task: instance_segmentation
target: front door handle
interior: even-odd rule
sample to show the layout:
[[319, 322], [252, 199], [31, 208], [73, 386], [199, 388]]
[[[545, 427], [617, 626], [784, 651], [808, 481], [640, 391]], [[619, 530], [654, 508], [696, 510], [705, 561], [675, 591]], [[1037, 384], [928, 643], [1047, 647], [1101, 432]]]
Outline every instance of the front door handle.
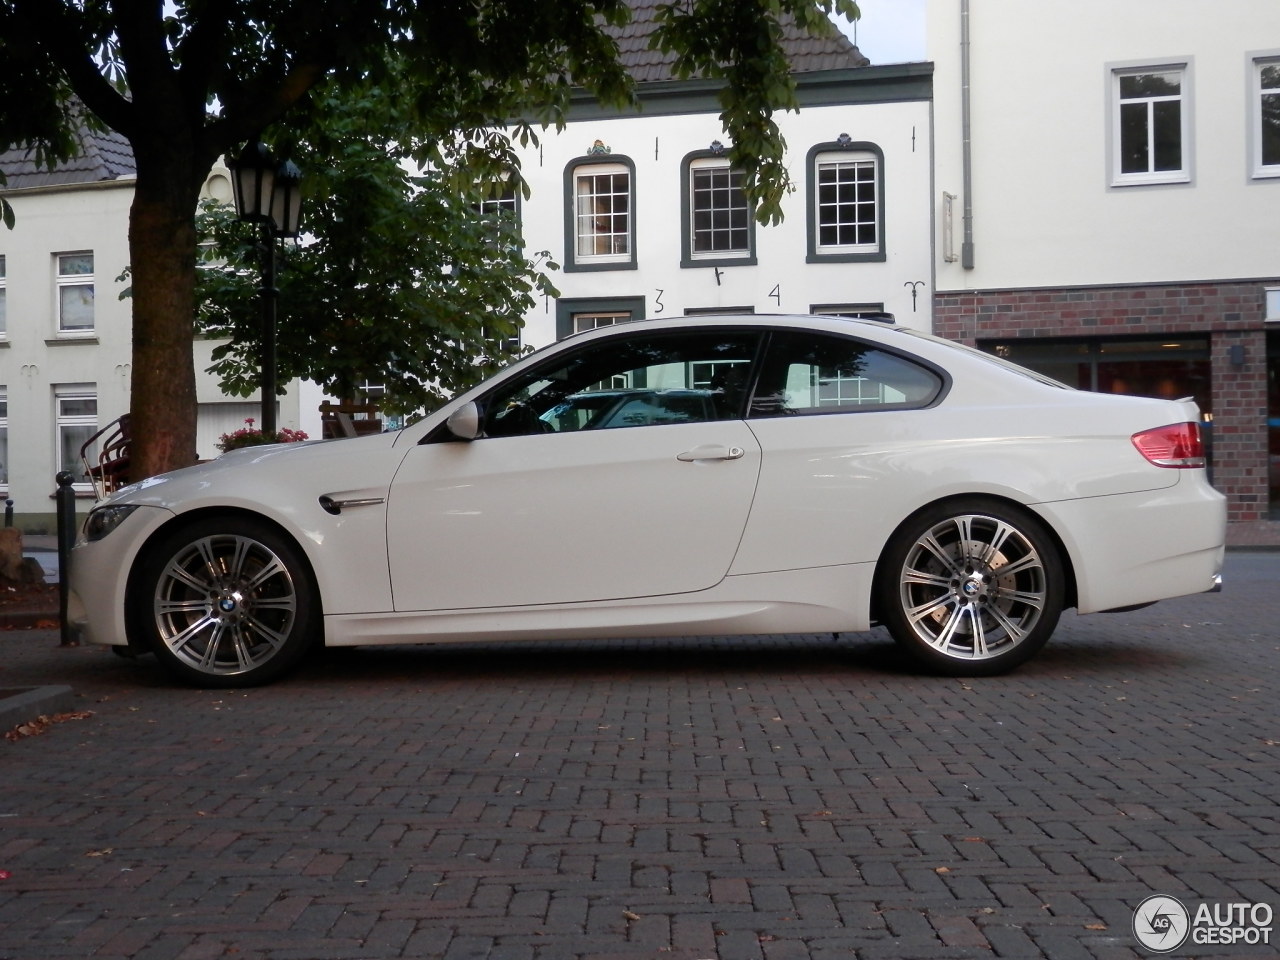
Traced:
[[694, 462], [708, 460], [736, 460], [742, 458], [745, 454], [745, 450], [738, 446], [727, 446], [720, 444], [704, 444], [677, 455], [677, 460], [684, 462]]

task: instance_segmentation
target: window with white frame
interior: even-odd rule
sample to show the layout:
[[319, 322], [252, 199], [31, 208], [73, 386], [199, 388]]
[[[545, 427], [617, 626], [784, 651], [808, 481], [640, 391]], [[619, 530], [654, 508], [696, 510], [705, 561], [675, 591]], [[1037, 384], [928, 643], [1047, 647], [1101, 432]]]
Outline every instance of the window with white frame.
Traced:
[[94, 331], [94, 255], [89, 252], [56, 254], [56, 275], [58, 306], [58, 333], [63, 334], [88, 334]]
[[[56, 448], [58, 457], [57, 470], [70, 472], [75, 479], [73, 485], [77, 488], [88, 489], [88, 479], [80, 450], [98, 430], [96, 386], [92, 384], [55, 385], [55, 414]], [[88, 453], [90, 462], [96, 461], [96, 452], [91, 449]]]
[[1254, 61], [1255, 96], [1254, 126], [1253, 135], [1254, 175], [1264, 177], [1280, 177], [1280, 56], [1271, 58], [1261, 59]]
[[556, 339], [562, 339], [584, 331], [645, 318], [645, 301], [643, 297], [620, 296], [612, 297], [559, 298], [556, 302]]
[[884, 230], [883, 153], [875, 144], [855, 142], [843, 135], [837, 142], [815, 146], [810, 150], [808, 176], [809, 262], [880, 261], [885, 259]]
[[6, 258], [0, 254], [0, 340], [6, 338], [7, 334], [6, 291], [7, 280], [6, 279]]
[[7, 408], [7, 393], [4, 387], [0, 387], [0, 488], [7, 490], [9, 481], [8, 472], [8, 431]]
[[685, 209], [683, 213], [685, 235], [683, 249], [686, 266], [737, 261], [750, 262], [753, 244], [753, 224], [748, 203], [742, 188], [742, 172], [732, 168], [727, 160], [708, 151], [707, 155], [694, 154], [686, 158]]
[[1270, 322], [1280, 322], [1280, 287], [1275, 288], [1265, 288], [1265, 321]]
[[591, 162], [572, 164], [567, 177], [573, 201], [566, 226], [570, 244], [566, 270], [625, 269], [634, 266], [634, 231], [633, 202], [634, 176], [629, 162]]
[[1113, 70], [1113, 181], [1115, 185], [1184, 182], [1190, 179], [1189, 152], [1189, 86], [1187, 65]]
[[572, 314], [573, 326], [573, 333], [581, 332], [615, 324], [629, 322], [634, 319], [629, 311], [593, 311]]
[[481, 214], [509, 217], [513, 220], [518, 217], [518, 195], [514, 184], [508, 180], [494, 186], [493, 192], [479, 202], [478, 209]]

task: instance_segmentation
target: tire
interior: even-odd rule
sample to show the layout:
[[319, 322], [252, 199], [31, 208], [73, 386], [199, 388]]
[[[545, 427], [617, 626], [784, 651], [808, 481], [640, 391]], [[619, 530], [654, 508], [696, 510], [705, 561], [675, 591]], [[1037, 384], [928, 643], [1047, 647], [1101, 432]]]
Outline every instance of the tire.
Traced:
[[165, 668], [184, 682], [203, 687], [247, 687], [272, 681], [296, 665], [312, 644], [320, 621], [318, 594], [300, 550], [286, 537], [248, 518], [204, 518], [172, 532], [148, 551], [131, 591], [130, 623], [136, 640], [152, 651]]
[[926, 668], [948, 676], [987, 676], [1003, 673], [1025, 662], [1042, 648], [1057, 625], [1066, 593], [1058, 546], [1039, 520], [1012, 505], [977, 498], [938, 504], [913, 517], [896, 532], [882, 557], [876, 589], [880, 618], [901, 648]]

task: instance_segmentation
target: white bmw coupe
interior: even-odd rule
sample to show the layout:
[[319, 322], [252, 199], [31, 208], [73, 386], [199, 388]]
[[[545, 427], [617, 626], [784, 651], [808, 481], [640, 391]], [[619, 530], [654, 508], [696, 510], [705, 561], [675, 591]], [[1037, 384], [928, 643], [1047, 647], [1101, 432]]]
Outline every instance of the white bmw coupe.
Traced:
[[264, 683], [290, 670], [314, 647], [485, 640], [864, 631], [879, 623], [927, 670], [957, 676], [996, 674], [1026, 661], [1046, 643], [1064, 608], [1102, 612], [1215, 589], [1223, 559], [1226, 501], [1208, 483], [1195, 403], [1080, 392], [971, 349], [889, 323], [824, 317], [728, 316], [635, 322], [577, 335], [529, 355], [409, 428], [381, 435], [250, 448], [123, 488], [93, 509], [72, 555], [70, 617], [87, 640], [152, 653], [182, 681], [224, 687]]

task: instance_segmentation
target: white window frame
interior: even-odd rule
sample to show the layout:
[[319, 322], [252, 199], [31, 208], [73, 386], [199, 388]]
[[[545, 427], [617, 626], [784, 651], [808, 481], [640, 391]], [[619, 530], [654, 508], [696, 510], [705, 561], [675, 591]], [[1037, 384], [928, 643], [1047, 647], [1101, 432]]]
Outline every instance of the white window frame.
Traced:
[[[630, 263], [634, 256], [634, 234], [633, 173], [627, 165], [616, 163], [588, 163], [575, 168], [572, 179], [573, 191], [574, 231], [573, 236], [574, 263], [579, 264], [615, 264]], [[615, 178], [609, 190], [596, 190], [596, 180], [623, 177], [623, 187], [619, 190]], [[603, 197], [613, 198], [606, 209], [602, 210], [596, 206]], [[619, 197], [625, 198], [626, 209], [621, 211], [614, 209]], [[602, 252], [585, 248], [599, 246], [602, 239], [610, 249]], [[596, 229], [603, 224], [606, 229]], [[584, 189], [590, 183], [590, 189]]]
[[[1280, 156], [1275, 157], [1270, 163], [1266, 163], [1263, 155], [1264, 143], [1262, 116], [1264, 99], [1271, 97], [1280, 103], [1280, 51], [1271, 53], [1250, 55], [1250, 80], [1251, 88], [1250, 111], [1250, 138], [1251, 176], [1256, 179], [1280, 178]], [[1263, 74], [1270, 67], [1277, 75], [1264, 86]]]
[[[820, 255], [868, 254], [879, 252], [882, 245], [883, 225], [880, 220], [879, 175], [878, 158], [871, 151], [851, 150], [847, 152], [830, 152], [817, 155], [814, 159], [813, 175], [815, 184], [814, 197], [815, 251]], [[870, 204], [873, 217], [869, 223], [876, 235], [872, 242], [834, 243], [823, 242], [824, 227], [834, 227], [838, 230], [849, 228], [857, 230], [867, 225], [867, 221], [856, 216], [851, 220], [842, 220], [840, 211], [850, 206], [860, 207]], [[858, 197], [851, 202], [844, 198], [834, 203], [824, 200], [822, 179], [825, 171], [839, 171], [847, 170], [859, 174], [854, 181], [837, 180], [837, 184], [844, 187], [852, 186], [855, 191], [863, 188], [858, 185], [870, 184], [871, 198]], [[829, 223], [824, 221], [824, 215], [835, 212], [835, 220]], [[869, 172], [869, 177], [861, 175]]]
[[[1193, 150], [1192, 103], [1193, 75], [1190, 59], [1158, 63], [1111, 65], [1109, 69], [1109, 89], [1111, 186], [1127, 186], [1190, 183], [1193, 170]], [[1148, 161], [1146, 171], [1123, 172], [1122, 114], [1124, 104], [1146, 104]], [[1174, 102], [1179, 105], [1179, 169], [1153, 170], [1155, 162], [1155, 129], [1154, 114], [1158, 104]], [[1123, 98], [1121, 92], [1123, 81], [1133, 77], [1158, 74], [1175, 74], [1178, 80], [1178, 92], [1173, 94]]]
[[[92, 491], [92, 486], [87, 476], [79, 452], [84, 440], [74, 443], [74, 450], [67, 449], [67, 459], [63, 458], [64, 445], [67, 435], [65, 431], [75, 430], [83, 432], [87, 428], [86, 440], [98, 431], [98, 400], [96, 384], [59, 384], [54, 386], [54, 439], [55, 473], [67, 469], [77, 480], [71, 485], [76, 492]], [[77, 413], [64, 411], [64, 403], [82, 403], [86, 401], [92, 403], [93, 413]]]
[[619, 310], [578, 311], [572, 314], [573, 333], [579, 333], [621, 323], [631, 322], [634, 318], [630, 311]]
[[[727, 159], [704, 157], [690, 160], [688, 166], [688, 247], [690, 260], [730, 260], [749, 258], [752, 252], [751, 210], [741, 186], [742, 172], [733, 168]], [[730, 181], [727, 186], [714, 184], [709, 191], [696, 185], [700, 176], [708, 173], [728, 175]], [[719, 249], [713, 247], [716, 236], [727, 234], [731, 242], [734, 234], [741, 232], [743, 244]], [[699, 213], [710, 213], [712, 224], [708, 230], [700, 230], [698, 225]], [[714, 243], [711, 249], [698, 249], [698, 239], [709, 235]], [[698, 207], [698, 198], [709, 194], [713, 201], [708, 208]], [[728, 206], [716, 206], [716, 198], [728, 196]], [[717, 226], [715, 220], [728, 216], [729, 226]], [[734, 225], [735, 217], [741, 219], [741, 227]]]
[[6, 261], [5, 255], [0, 254], [0, 341], [7, 340], [7, 284]]
[[1271, 323], [1280, 323], [1280, 287], [1266, 287], [1264, 290], [1264, 321]]
[[[94, 336], [96, 332], [96, 316], [94, 308], [95, 284], [95, 271], [94, 255], [92, 251], [54, 253], [56, 330], [59, 337], [79, 337]], [[88, 325], [67, 326], [65, 322], [63, 297], [74, 293], [78, 291], [82, 299], [87, 297], [90, 321]], [[86, 257], [90, 260], [90, 273], [76, 273], [64, 272], [64, 263]]]

